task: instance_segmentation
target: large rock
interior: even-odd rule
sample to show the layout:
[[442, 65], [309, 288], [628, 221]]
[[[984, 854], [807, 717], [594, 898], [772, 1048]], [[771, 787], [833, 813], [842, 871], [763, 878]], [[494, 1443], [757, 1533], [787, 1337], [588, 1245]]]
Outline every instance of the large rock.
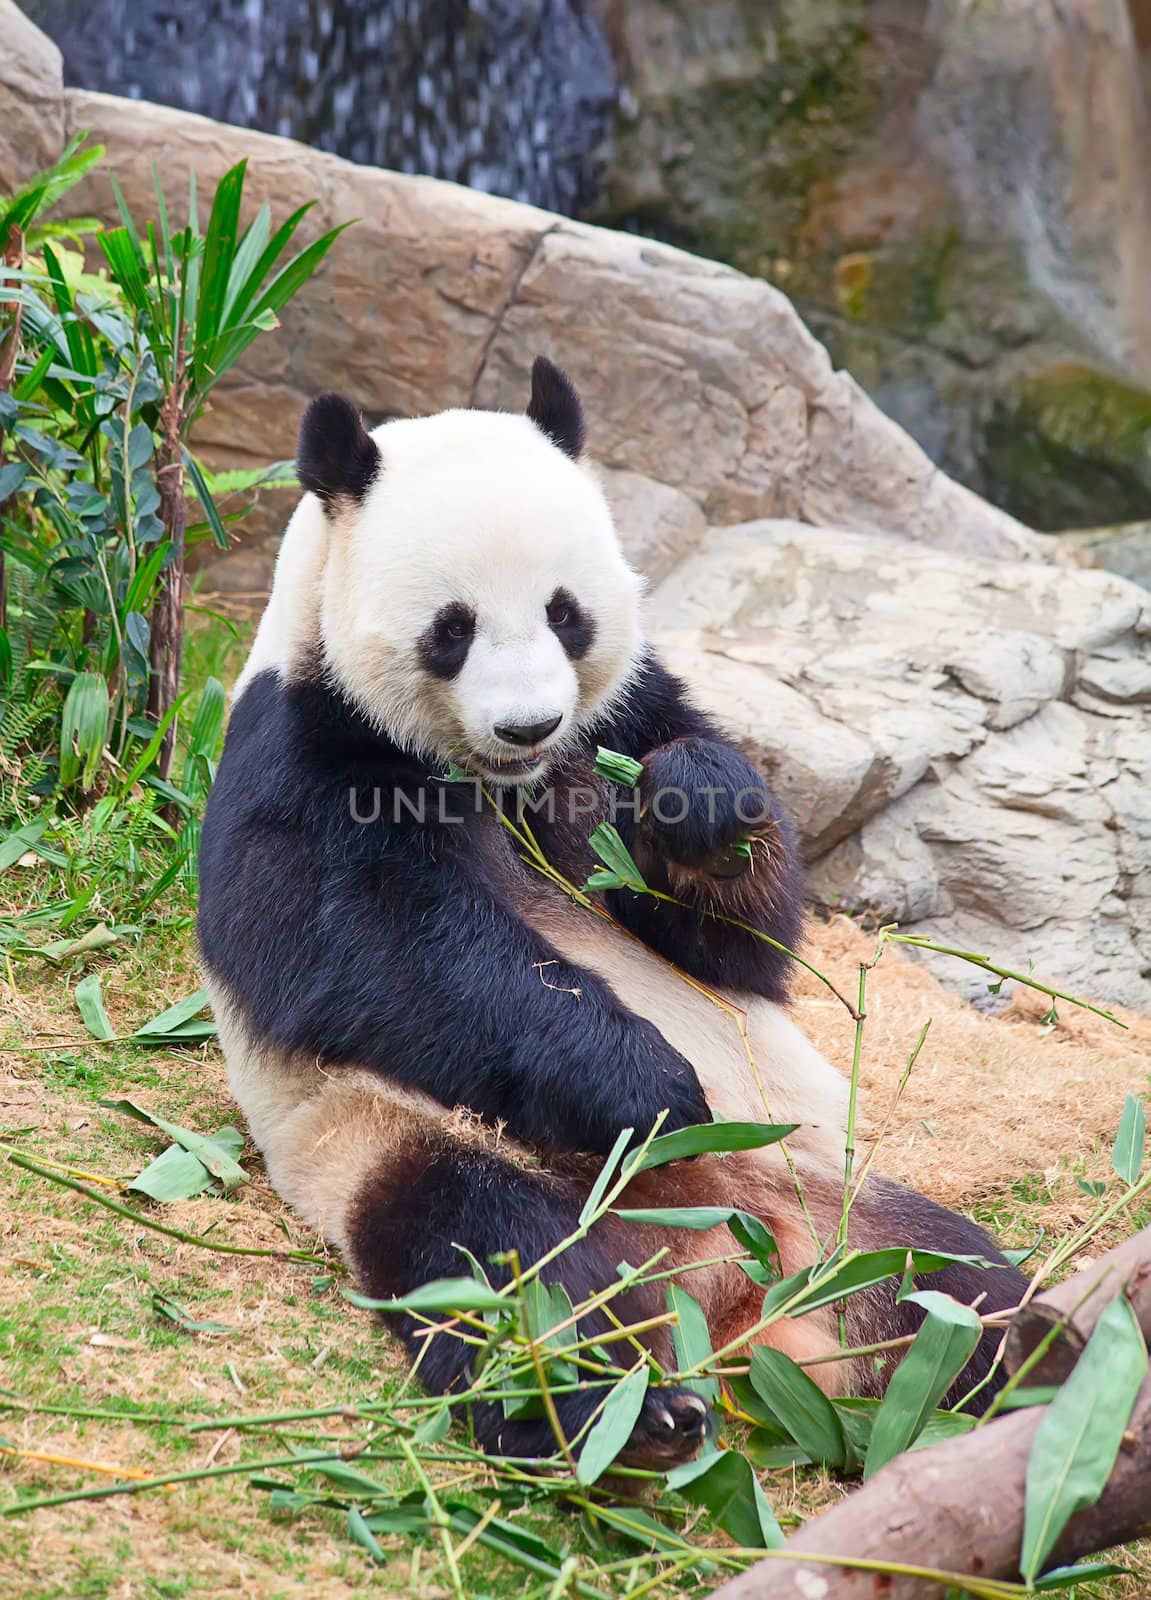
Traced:
[[[531, 358], [542, 350], [569, 368], [586, 396], [593, 451], [609, 468], [634, 472], [680, 491], [713, 521], [764, 515], [795, 515], [867, 531], [886, 529], [924, 543], [992, 556], [1045, 557], [1044, 541], [945, 478], [828, 358], [781, 293], [761, 282], [671, 248], [580, 224], [444, 183], [357, 166], [269, 136], [233, 129], [187, 113], [69, 90], [69, 126], [92, 125], [135, 213], [144, 218], [154, 209], [153, 162], [170, 194], [182, 194], [191, 167], [203, 192], [233, 161], [248, 158], [251, 202], [268, 197], [279, 215], [305, 198], [318, 197], [309, 230], [359, 219], [339, 241], [321, 271], [285, 313], [282, 333], [261, 342], [221, 394], [197, 437], [203, 448], [234, 465], [237, 449], [262, 459], [290, 455], [304, 397], [340, 385], [374, 418], [470, 403], [522, 408]], [[115, 206], [106, 176], [95, 176], [76, 199], [78, 207], [112, 218]]]
[[1076, 531], [1062, 536], [1061, 543], [1070, 550], [1082, 565], [1106, 568], [1151, 590], [1151, 521], [1132, 524]]
[[64, 142], [65, 117], [61, 57], [58, 48], [26, 18], [11, 0], [0, 0], [0, 195], [16, 187], [57, 160]]
[[811, 889], [824, 903], [858, 907], [1025, 970], [1029, 962], [1081, 989], [1145, 1010], [1151, 1002], [1151, 606], [1147, 592], [1109, 573], [973, 560], [835, 530], [766, 521], [717, 530], [659, 586], [652, 600], [652, 626], [672, 663], [760, 758], [807, 841]]

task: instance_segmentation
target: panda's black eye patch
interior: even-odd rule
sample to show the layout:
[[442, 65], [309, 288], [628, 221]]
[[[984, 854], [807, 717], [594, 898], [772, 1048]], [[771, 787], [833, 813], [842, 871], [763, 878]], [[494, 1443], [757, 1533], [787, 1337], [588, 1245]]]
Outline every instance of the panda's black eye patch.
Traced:
[[470, 608], [458, 602], [442, 607], [418, 641], [418, 653], [423, 666], [432, 676], [449, 681], [460, 672], [467, 657], [475, 630], [475, 614]]
[[586, 654], [594, 639], [595, 633], [594, 623], [568, 590], [561, 588], [556, 590], [547, 606], [547, 618], [549, 626], [559, 639], [569, 657], [578, 660]]

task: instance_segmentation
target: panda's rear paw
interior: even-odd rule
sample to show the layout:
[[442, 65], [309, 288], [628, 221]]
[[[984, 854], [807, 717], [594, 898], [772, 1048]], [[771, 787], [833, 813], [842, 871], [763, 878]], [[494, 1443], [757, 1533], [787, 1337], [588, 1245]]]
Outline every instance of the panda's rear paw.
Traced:
[[686, 1388], [649, 1389], [642, 1411], [626, 1447], [618, 1458], [622, 1465], [662, 1471], [684, 1464], [696, 1456], [710, 1435], [713, 1425], [713, 1416], [710, 1406], [702, 1397]]

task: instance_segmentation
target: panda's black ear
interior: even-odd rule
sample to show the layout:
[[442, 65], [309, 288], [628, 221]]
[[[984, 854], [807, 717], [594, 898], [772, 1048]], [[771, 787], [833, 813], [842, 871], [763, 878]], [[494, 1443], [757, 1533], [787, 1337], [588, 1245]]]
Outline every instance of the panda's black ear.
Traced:
[[328, 509], [339, 499], [362, 500], [379, 471], [381, 462], [379, 449], [366, 430], [360, 412], [349, 401], [334, 392], [317, 396], [308, 407], [300, 425], [296, 464], [298, 478], [303, 487], [317, 495]]
[[539, 356], [533, 362], [531, 396], [526, 415], [562, 450], [575, 461], [582, 454], [586, 438], [586, 426], [581, 402], [568, 376], [545, 357]]

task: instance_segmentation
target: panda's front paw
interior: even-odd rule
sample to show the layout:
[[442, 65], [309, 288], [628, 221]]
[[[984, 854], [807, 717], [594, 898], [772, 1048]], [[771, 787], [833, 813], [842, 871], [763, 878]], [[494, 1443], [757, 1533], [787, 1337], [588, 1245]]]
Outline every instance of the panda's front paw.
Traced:
[[716, 741], [703, 738], [684, 738], [659, 747], [646, 756], [640, 784], [640, 833], [645, 842], [670, 863], [720, 878], [740, 876], [752, 864], [749, 850], [737, 848], [774, 819], [771, 795], [758, 771], [740, 753]]

